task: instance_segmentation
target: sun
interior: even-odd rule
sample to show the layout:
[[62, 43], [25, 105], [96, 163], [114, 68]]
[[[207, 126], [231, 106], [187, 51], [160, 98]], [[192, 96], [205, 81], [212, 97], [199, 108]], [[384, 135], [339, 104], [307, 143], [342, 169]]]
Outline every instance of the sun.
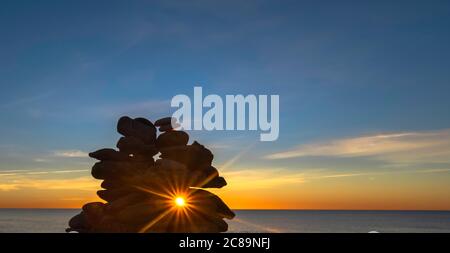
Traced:
[[175, 201], [175, 204], [179, 207], [184, 207], [186, 204], [186, 200], [182, 197], [176, 197], [174, 201]]

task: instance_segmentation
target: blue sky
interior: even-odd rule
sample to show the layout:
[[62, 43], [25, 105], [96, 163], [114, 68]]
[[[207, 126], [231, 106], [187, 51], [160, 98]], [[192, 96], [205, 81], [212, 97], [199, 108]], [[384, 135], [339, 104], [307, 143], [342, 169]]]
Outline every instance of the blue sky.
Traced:
[[[27, 170], [89, 169], [93, 161], [86, 158], [68, 155], [69, 151], [81, 154], [106, 146], [114, 146], [119, 136], [115, 132], [115, 121], [123, 114], [148, 117], [153, 120], [172, 113], [169, 102], [175, 94], [193, 94], [193, 87], [201, 85], [205, 94], [280, 94], [280, 139], [272, 143], [258, 143], [258, 133], [240, 132], [193, 132], [192, 137], [213, 147], [218, 164], [224, 164], [242, 151], [250, 143], [257, 142], [245, 154], [245, 159], [236, 159], [234, 167], [279, 168], [295, 175], [308, 169], [328, 171], [329, 175], [352, 173], [379, 173], [381, 168], [397, 172], [400, 152], [415, 154], [411, 149], [393, 149], [396, 159], [387, 159], [385, 152], [374, 150], [359, 155], [333, 151], [346, 147], [345, 143], [372, 141], [371, 137], [384, 133], [409, 133], [403, 136], [391, 135], [397, 148], [406, 142], [413, 147], [420, 143], [432, 149], [450, 150], [446, 141], [435, 144], [438, 139], [448, 140], [447, 130], [450, 126], [450, 47], [450, 3], [446, 1], [409, 1], [393, 3], [389, 1], [244, 1], [75, 1], [2, 1], [0, 11], [0, 160], [0, 171]], [[440, 156], [403, 165], [413, 169], [449, 169], [449, 161]], [[291, 151], [295, 153], [294, 157], [267, 159], [272, 155]]]

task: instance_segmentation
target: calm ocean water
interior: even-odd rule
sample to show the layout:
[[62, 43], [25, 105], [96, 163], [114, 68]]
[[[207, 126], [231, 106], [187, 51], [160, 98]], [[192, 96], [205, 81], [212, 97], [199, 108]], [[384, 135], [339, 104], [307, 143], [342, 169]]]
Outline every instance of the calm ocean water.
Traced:
[[[450, 232], [450, 212], [444, 211], [339, 211], [273, 210], [237, 210], [235, 220], [229, 221], [229, 232], [311, 232], [315, 233], [326, 232], [349, 232], [366, 233], [372, 231], [377, 231], [382, 233], [397, 232]], [[62, 233], [66, 227], [68, 220], [80, 210], [73, 209], [0, 209], [0, 232], [41, 232]]]

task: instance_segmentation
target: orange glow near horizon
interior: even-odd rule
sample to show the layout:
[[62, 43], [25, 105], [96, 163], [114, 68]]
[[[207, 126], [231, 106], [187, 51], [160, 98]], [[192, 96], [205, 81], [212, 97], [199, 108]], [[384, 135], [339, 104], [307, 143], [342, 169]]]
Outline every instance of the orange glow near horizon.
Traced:
[[[276, 171], [249, 169], [236, 171], [223, 171], [222, 175], [226, 178], [228, 185], [222, 189], [205, 189], [218, 195], [232, 209], [336, 209], [389, 210], [450, 210], [450, 186], [448, 182], [448, 173], [434, 174], [394, 174], [373, 176], [355, 175], [342, 175], [322, 177], [316, 175], [292, 174], [282, 171]], [[40, 178], [13, 180], [4, 177], [0, 185], [0, 208], [81, 208], [85, 203], [98, 201], [102, 201], [96, 196], [96, 192], [100, 187], [100, 181], [85, 176], [72, 179]], [[174, 206], [174, 202], [177, 197], [183, 197], [185, 201], [185, 208], [190, 202], [187, 195], [170, 189], [167, 193], [159, 193], [168, 201], [168, 205]]]
[[[298, 188], [260, 189], [252, 189], [248, 182], [248, 189], [234, 189], [231, 184], [223, 189], [208, 189], [218, 195], [232, 209], [340, 209], [387, 210], [450, 210], [450, 195], [443, 186], [435, 185], [436, 193], [420, 192], [424, 189], [412, 189], [400, 190], [372, 188], [368, 185], [364, 187], [360, 185], [346, 186], [334, 183], [329, 185], [323, 184], [305, 184]], [[0, 191], [0, 208], [80, 208], [87, 202], [103, 201], [96, 196], [95, 191], [23, 189], [14, 191]], [[173, 205], [176, 198], [172, 196], [168, 201]]]

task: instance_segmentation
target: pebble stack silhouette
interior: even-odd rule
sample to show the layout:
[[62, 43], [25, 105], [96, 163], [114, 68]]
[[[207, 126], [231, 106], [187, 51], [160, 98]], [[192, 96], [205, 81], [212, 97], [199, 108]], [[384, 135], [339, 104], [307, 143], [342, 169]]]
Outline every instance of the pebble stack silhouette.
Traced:
[[[226, 185], [225, 179], [219, 176], [217, 169], [212, 166], [213, 154], [207, 148], [195, 141], [188, 146], [189, 136], [185, 131], [176, 131], [177, 124], [172, 117], [157, 120], [155, 124], [144, 118], [136, 118], [124, 117], [118, 119], [117, 130], [122, 136], [117, 144], [118, 151], [114, 149], [103, 149], [90, 153], [90, 157], [100, 160], [92, 168], [92, 177], [103, 180], [101, 186], [104, 190], [97, 191], [98, 196], [107, 202], [92, 202], [84, 205], [81, 212], [70, 220], [67, 232], [76, 231], [82, 233], [125, 232], [225, 232], [229, 228], [223, 218], [232, 219], [235, 215], [219, 197], [201, 188], [220, 188]], [[174, 200], [178, 195], [186, 199], [186, 206], [177, 207]], [[154, 156], [160, 152], [160, 158], [155, 161]], [[156, 126], [160, 133], [158, 137]]]

